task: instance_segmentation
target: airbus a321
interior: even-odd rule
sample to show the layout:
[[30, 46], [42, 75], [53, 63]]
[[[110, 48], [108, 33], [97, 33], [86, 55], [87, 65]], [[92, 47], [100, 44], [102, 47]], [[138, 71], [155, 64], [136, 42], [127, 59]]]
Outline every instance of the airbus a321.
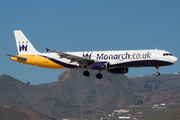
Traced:
[[97, 70], [98, 72], [96, 76], [96, 78], [101, 79], [102, 77], [101, 71], [105, 70], [109, 73], [118, 74], [123, 74], [128, 73], [128, 68], [131, 67], [156, 67], [157, 71], [156, 75], [159, 76], [160, 74], [158, 71], [159, 67], [161, 66], [165, 66], [172, 65], [176, 63], [177, 63], [178, 59], [169, 52], [162, 50], [156, 50], [158, 49], [150, 50], [131, 50], [109, 51], [99, 51], [77, 52], [61, 52], [54, 50], [53, 50], [46, 48], [47, 52], [49, 51], [52, 53], [41, 53], [37, 51], [23, 33], [19, 30], [15, 30], [14, 32], [18, 53], [20, 55], [14, 55], [6, 54], [4, 55], [10, 56], [12, 61], [13, 60], [22, 63], [31, 65], [45, 68], [58, 69], [69, 69], [80, 68], [84, 69], [83, 76], [89, 76], [91, 72], [87, 71], [91, 69], [93, 70]]

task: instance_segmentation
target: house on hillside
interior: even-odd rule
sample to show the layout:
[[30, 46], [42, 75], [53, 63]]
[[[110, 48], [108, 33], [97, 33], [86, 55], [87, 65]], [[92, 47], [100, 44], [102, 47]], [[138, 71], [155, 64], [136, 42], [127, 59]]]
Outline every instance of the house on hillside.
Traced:
[[114, 113], [108, 113], [108, 117], [113, 117], [114, 115]]
[[125, 109], [121, 109], [119, 110], [114, 110], [114, 113], [128, 113], [130, 111]]
[[156, 107], [160, 105], [159, 104], [155, 104], [152, 106]]
[[101, 120], [105, 120], [102, 116], [100, 119]]
[[166, 108], [165, 103], [161, 103], [160, 105], [158, 104], [154, 104], [151, 108], [152, 110], [157, 111], [163, 111], [167, 109], [167, 106]]
[[162, 106], [163, 106], [167, 105], [164, 103], [159, 104]]
[[130, 119], [130, 117], [124, 116], [119, 116], [119, 119]]

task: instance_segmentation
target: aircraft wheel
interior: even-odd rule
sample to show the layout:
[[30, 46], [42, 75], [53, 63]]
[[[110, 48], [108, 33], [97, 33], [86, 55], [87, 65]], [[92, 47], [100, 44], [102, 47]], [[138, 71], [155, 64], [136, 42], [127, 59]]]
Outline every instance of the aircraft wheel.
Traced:
[[84, 71], [83, 74], [84, 76], [88, 77], [90, 75], [89, 71]]
[[158, 76], [161, 74], [158, 72], [155, 74]]
[[98, 73], [96, 76], [97, 79], [101, 79], [102, 78], [102, 74]]
[[161, 66], [156, 66], [157, 73], [155, 74], [158, 76], [161, 74], [157, 71], [159, 71], [159, 67]]

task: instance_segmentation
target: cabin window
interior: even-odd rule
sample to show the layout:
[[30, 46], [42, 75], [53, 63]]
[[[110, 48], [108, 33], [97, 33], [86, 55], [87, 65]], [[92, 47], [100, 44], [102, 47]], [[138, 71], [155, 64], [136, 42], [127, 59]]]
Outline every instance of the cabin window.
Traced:
[[163, 56], [172, 56], [172, 54], [170, 53], [164, 53]]

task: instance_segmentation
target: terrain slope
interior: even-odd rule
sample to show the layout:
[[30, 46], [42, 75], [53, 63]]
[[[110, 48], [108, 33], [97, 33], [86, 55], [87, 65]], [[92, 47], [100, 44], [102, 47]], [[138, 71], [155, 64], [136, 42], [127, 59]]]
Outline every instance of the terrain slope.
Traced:
[[17, 109], [24, 109], [29, 110], [46, 115], [52, 118], [57, 118], [59, 119], [73, 117], [94, 116], [106, 114], [115, 110], [116, 109], [122, 109], [131, 106], [164, 102], [179, 103], [179, 99], [180, 93], [179, 88], [179, 81], [178, 83], [179, 76], [167, 75], [163, 75], [160, 77], [150, 76], [139, 78], [128, 79], [125, 75], [116, 75], [103, 72], [102, 71], [103, 77], [101, 80], [96, 78], [97, 71], [90, 71], [91, 74], [90, 77], [84, 77], [82, 74], [84, 70], [78, 69], [73, 70], [69, 70], [65, 72], [58, 77], [56, 82], [48, 84], [43, 84], [34, 86], [32, 85], [28, 85], [10, 76], [4, 74], [0, 76], [0, 104], [7, 106], [11, 106]]

